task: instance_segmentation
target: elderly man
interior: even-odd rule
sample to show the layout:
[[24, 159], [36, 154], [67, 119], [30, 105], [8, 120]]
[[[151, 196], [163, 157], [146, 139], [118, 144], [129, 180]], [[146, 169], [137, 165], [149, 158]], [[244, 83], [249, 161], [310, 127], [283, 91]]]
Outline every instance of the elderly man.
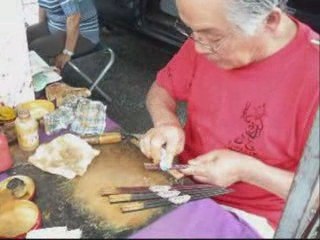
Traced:
[[[148, 93], [147, 106], [155, 126], [145, 134], [140, 143], [142, 152], [156, 162], [160, 161], [161, 148], [166, 145], [167, 165], [171, 163], [174, 156], [179, 155], [180, 162], [191, 164], [183, 173], [189, 175], [199, 182], [215, 184], [224, 187], [231, 187], [235, 192], [213, 199], [190, 203], [176, 209], [132, 237], [210, 237], [271, 237], [278, 223], [296, 170], [309, 134], [319, 102], [319, 36], [307, 26], [289, 16], [283, 11], [285, 4], [279, 0], [176, 0], [181, 22], [176, 25], [179, 31], [190, 37], [167, 66], [159, 72], [157, 79]], [[176, 103], [179, 99], [188, 103], [186, 124], [183, 128], [176, 115]]]

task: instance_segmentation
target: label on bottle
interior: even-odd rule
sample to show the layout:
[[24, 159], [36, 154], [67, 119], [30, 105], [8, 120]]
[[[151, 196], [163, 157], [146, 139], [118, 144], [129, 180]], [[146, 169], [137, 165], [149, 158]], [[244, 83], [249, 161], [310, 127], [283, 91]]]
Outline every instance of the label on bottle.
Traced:
[[34, 129], [24, 130], [24, 131], [19, 133], [18, 135], [18, 139], [19, 145], [20, 146], [22, 150], [31, 151], [35, 149], [39, 144], [39, 137], [37, 129], [33, 128]]

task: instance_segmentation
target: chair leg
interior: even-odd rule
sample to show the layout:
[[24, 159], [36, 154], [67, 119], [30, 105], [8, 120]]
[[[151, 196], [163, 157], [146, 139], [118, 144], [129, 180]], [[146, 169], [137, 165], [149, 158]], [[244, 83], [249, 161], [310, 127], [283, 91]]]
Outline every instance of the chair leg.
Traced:
[[90, 89], [92, 91], [99, 83], [104, 77], [114, 63], [115, 59], [115, 55], [112, 49], [108, 48], [107, 47], [106, 52], [108, 52], [110, 54], [110, 58], [108, 63], [104, 69], [102, 71], [96, 80], [93, 84]]
[[109, 70], [113, 64], [115, 60], [115, 55], [112, 49], [108, 48], [105, 50], [110, 54], [110, 58], [108, 63], [101, 72], [97, 79], [94, 81], [86, 74], [81, 70], [73, 63], [70, 60], [68, 63], [71, 67], [83, 77], [88, 83], [92, 84], [89, 89], [92, 91], [95, 89], [109, 102], [113, 101], [112, 100], [110, 96], [105, 93], [97, 86], [104, 77]]

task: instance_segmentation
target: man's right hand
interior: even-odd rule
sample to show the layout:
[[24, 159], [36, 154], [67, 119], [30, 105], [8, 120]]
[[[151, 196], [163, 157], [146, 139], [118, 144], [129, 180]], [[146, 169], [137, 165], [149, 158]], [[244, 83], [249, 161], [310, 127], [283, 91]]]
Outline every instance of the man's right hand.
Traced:
[[160, 163], [161, 149], [164, 145], [166, 145], [165, 149], [167, 154], [167, 160], [171, 163], [176, 155], [180, 154], [184, 149], [185, 139], [185, 135], [183, 130], [180, 126], [167, 124], [165, 125], [158, 126], [149, 130], [140, 140], [140, 148], [143, 153], [149, 158], [153, 159], [154, 163]]

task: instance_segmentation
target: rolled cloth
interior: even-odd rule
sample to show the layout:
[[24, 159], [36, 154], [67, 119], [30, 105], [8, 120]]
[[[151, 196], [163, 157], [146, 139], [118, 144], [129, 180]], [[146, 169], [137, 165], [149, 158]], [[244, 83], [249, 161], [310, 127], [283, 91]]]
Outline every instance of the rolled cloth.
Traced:
[[[71, 133], [70, 129], [62, 130], [56, 133], [49, 135], [46, 134], [43, 128], [43, 126], [40, 126], [39, 131], [40, 144], [41, 143], [45, 143], [49, 142], [57, 137], [67, 133]], [[120, 131], [121, 127], [116, 122], [111, 119], [107, 117], [106, 118], [106, 127], [105, 132], [118, 131]]]

